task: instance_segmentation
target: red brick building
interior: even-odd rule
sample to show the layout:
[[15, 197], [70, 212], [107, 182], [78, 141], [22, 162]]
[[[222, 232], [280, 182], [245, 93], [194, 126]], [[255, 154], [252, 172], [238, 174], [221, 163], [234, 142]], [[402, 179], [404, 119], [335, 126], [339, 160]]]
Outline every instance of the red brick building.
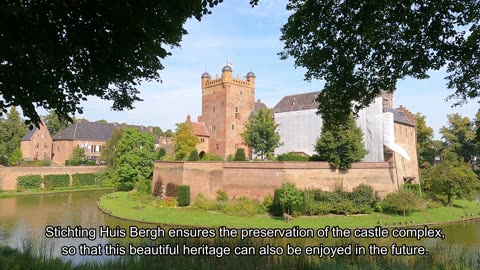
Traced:
[[222, 70], [221, 76], [213, 78], [206, 72], [201, 75], [202, 99], [202, 114], [198, 118], [198, 122], [193, 122], [186, 120], [191, 124], [195, 134], [198, 136], [201, 142], [197, 147], [200, 153], [207, 152], [225, 157], [235, 153], [238, 148], [245, 148], [247, 153], [251, 152], [249, 148], [245, 145], [241, 135], [250, 115], [259, 107], [267, 107], [259, 102], [255, 103], [255, 74], [251, 71], [243, 78], [232, 76], [232, 68], [226, 65]]

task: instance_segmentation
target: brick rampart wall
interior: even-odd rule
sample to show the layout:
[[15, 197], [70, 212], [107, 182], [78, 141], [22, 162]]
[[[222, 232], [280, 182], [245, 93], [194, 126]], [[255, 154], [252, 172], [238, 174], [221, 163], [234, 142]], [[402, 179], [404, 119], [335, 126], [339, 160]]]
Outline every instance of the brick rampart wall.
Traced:
[[0, 190], [12, 190], [16, 189], [16, 185], [17, 177], [31, 174], [35, 175], [62, 174], [68, 174], [70, 175], [78, 173], [98, 173], [106, 171], [106, 166], [72, 166], [56, 167], [52, 166], [50, 167], [0, 167]]
[[329, 191], [334, 190], [335, 186], [342, 185], [348, 192], [362, 183], [370, 184], [382, 197], [398, 188], [393, 164], [384, 162], [378, 163], [357, 163], [347, 172], [331, 169], [327, 162], [162, 162], [156, 161], [155, 166], [152, 187], [159, 179], [163, 184], [172, 183], [180, 185], [190, 185], [192, 198], [201, 193], [213, 200], [216, 196], [217, 191], [223, 190], [231, 197], [236, 197], [244, 195], [259, 199], [269, 194], [273, 195], [274, 189], [278, 188], [284, 180], [288, 180], [296, 184], [300, 188], [318, 188]]

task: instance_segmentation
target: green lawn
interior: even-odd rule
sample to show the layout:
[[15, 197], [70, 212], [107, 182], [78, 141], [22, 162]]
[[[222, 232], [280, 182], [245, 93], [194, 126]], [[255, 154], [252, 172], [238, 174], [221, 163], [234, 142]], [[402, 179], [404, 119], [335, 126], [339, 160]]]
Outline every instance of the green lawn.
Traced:
[[307, 228], [321, 228], [327, 226], [337, 226], [345, 228], [368, 227], [378, 226], [380, 220], [382, 226], [390, 226], [397, 222], [412, 224], [411, 221], [416, 225], [421, 224], [450, 222], [462, 219], [466, 212], [473, 213], [475, 218], [480, 218], [480, 202], [461, 200], [454, 200], [454, 207], [444, 207], [436, 208], [414, 213], [407, 217], [377, 213], [366, 215], [342, 216], [334, 215], [306, 217], [295, 218], [292, 222], [287, 223], [280, 217], [261, 216], [243, 217], [233, 216], [215, 212], [207, 212], [190, 208], [158, 208], [146, 205], [140, 210], [138, 210], [138, 202], [128, 199], [127, 192], [117, 192], [99, 199], [99, 206], [105, 210], [109, 211], [114, 216], [126, 219], [169, 225], [186, 225], [204, 227], [214, 227], [225, 226], [233, 228], [253, 227], [258, 228], [282, 228], [296, 226]]
[[62, 187], [54, 188], [53, 190], [39, 189], [26, 190], [18, 192], [16, 191], [0, 191], [0, 198], [5, 198], [18, 196], [31, 195], [49, 194], [53, 193], [72, 192], [79, 191], [100, 190], [111, 190], [114, 188], [110, 187], [101, 187], [97, 185], [90, 185], [92, 186], [72, 187]]

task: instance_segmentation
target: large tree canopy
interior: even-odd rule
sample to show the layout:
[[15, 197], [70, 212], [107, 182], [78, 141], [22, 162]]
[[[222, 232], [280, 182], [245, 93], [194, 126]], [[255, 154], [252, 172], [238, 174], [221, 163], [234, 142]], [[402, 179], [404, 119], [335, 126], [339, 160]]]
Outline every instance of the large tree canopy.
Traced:
[[91, 96], [113, 101], [112, 110], [133, 109], [133, 103], [140, 100], [136, 86], [143, 80], [160, 80], [159, 70], [163, 69], [161, 60], [170, 54], [168, 50], [179, 45], [182, 37], [187, 31], [182, 27], [188, 18], [194, 17], [198, 20], [222, 0], [133, 1], [101, 1], [89, 0], [67, 1], [28, 0], [24, 1], [0, 1], [0, 116], [11, 106], [21, 107], [25, 116], [38, 125], [40, 119], [36, 111], [36, 106], [54, 110], [61, 117], [71, 120], [69, 115], [83, 112], [79, 102]]
[[[446, 78], [448, 87], [454, 91], [450, 98], [457, 99], [457, 105], [480, 95], [480, 53], [479, 49], [480, 33], [479, 28], [480, 0], [451, 1], [423, 0], [387, 1], [383, 0], [354, 1], [340, 0], [290, 0], [286, 8], [292, 13], [283, 27], [281, 39], [284, 43], [284, 49], [280, 54], [281, 58], [294, 57], [296, 66], [307, 68], [305, 76], [307, 80], [322, 79], [326, 81], [324, 88], [318, 99], [324, 120], [334, 120], [340, 116], [347, 116], [351, 109], [352, 101], [356, 101], [355, 110], [358, 110], [370, 103], [381, 91], [393, 92], [399, 79], [410, 77], [421, 79], [428, 78], [428, 71], [446, 67], [448, 74]], [[260, 0], [251, 0], [252, 5]]]

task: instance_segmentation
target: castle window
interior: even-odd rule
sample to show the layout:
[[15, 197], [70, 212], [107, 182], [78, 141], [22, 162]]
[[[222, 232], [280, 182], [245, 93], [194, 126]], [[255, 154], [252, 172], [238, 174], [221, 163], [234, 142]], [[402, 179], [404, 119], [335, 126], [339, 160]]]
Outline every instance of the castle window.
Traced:
[[215, 106], [213, 106], [213, 113], [215, 113]]
[[215, 133], [216, 129], [217, 128], [213, 125], [211, 128], [212, 132]]
[[233, 123], [231, 127], [232, 129], [233, 132], [235, 129], [235, 125]]
[[39, 148], [39, 144], [37, 143], [35, 146], [35, 148]]
[[218, 142], [216, 145], [216, 149], [218, 150], [219, 148], [220, 150]]
[[48, 148], [48, 146], [45, 142], [44, 147], [44, 148]]
[[235, 107], [235, 119], [238, 119], [239, 118], [238, 107]]
[[222, 107], [224, 107], [224, 101], [222, 101], [221, 104]]
[[204, 138], [200, 138], [201, 143], [202, 142], [205, 142], [205, 139]]
[[244, 95], [243, 94], [243, 91], [240, 91], [240, 96]]

